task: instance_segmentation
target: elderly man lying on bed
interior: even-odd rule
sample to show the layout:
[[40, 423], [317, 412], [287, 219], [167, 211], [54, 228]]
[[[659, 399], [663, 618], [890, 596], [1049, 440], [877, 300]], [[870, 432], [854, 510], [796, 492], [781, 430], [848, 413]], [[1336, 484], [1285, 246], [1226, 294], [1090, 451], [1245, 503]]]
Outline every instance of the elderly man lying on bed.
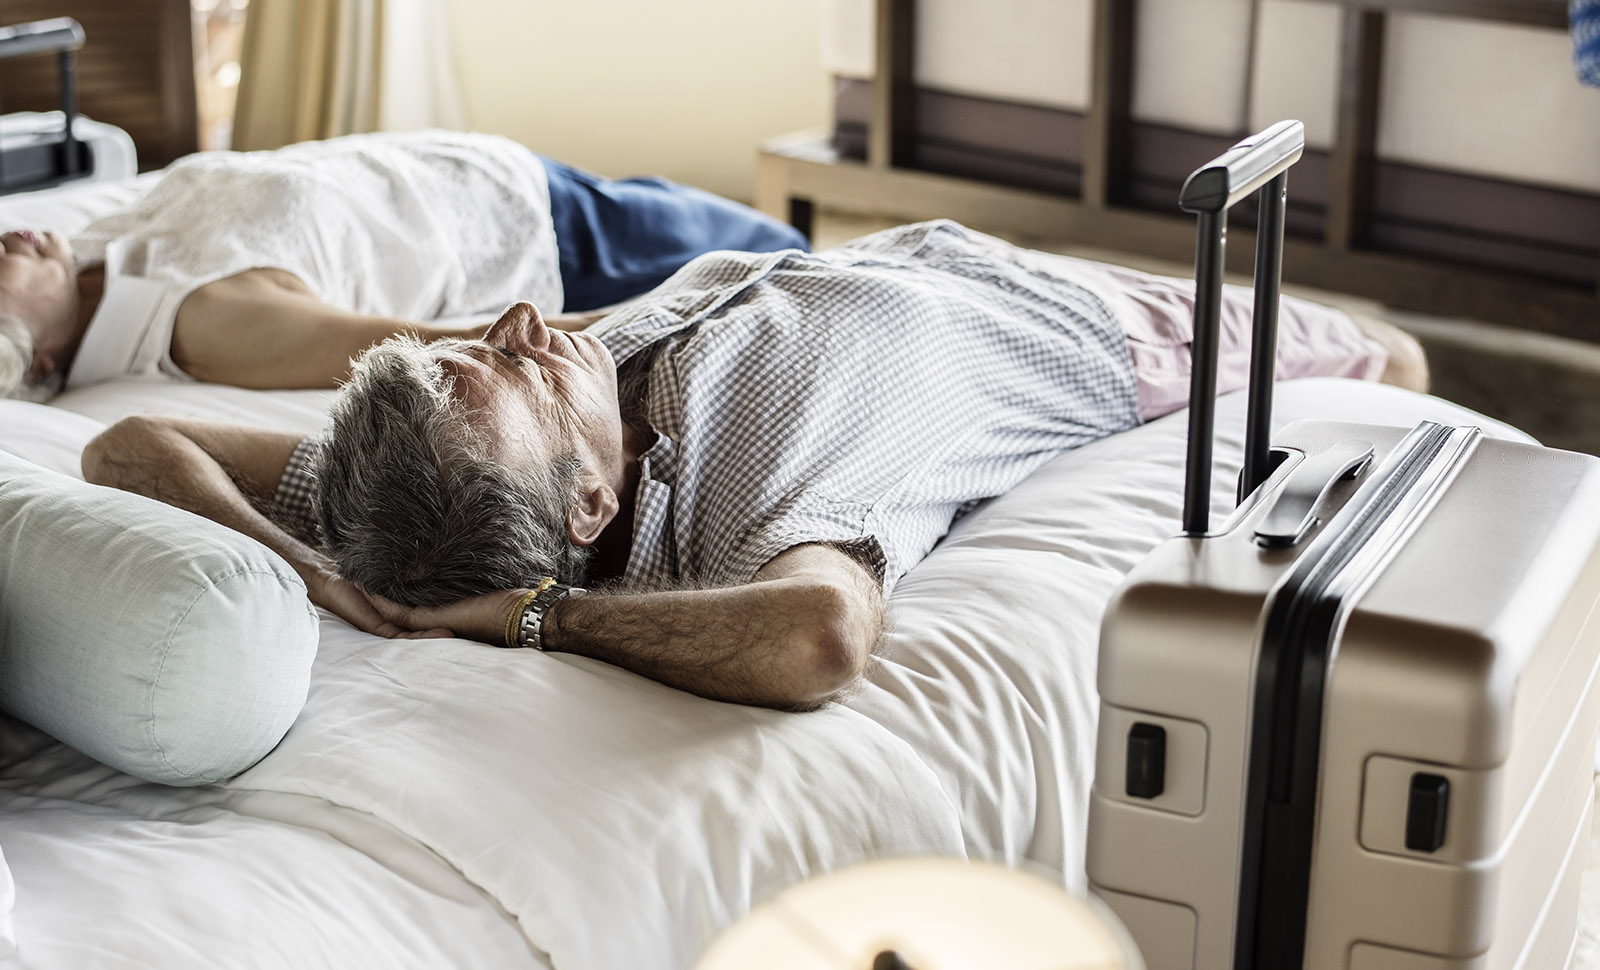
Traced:
[[[297, 566], [315, 602], [380, 635], [461, 635], [492, 644], [585, 654], [712, 698], [791, 708], [813, 707], [852, 685], [884, 628], [884, 596], [967, 509], [1010, 488], [1052, 456], [1183, 404], [1191, 284], [1019, 249], [945, 221], [892, 229], [819, 254], [714, 252], [692, 262], [662, 287], [583, 331], [552, 330], [530, 303], [514, 304], [481, 339], [426, 342], [402, 335], [366, 352], [334, 406], [331, 428], [314, 437], [183, 420], [129, 418], [98, 437], [83, 455], [87, 476], [190, 508], [258, 538]], [[1397, 331], [1369, 325], [1375, 341], [1344, 313], [1286, 298], [1282, 311], [1280, 377], [1336, 373], [1420, 385], [1427, 379], [1418, 348]], [[1228, 291], [1221, 387], [1240, 383], [1250, 294]]]
[[[400, 327], [420, 337], [481, 336], [484, 328], [436, 320], [499, 310], [514, 299], [532, 299], [551, 313], [591, 311], [649, 290], [697, 254], [716, 249], [761, 251], [807, 246], [800, 233], [754, 210], [692, 188], [653, 178], [602, 180], [493, 135], [434, 131], [357, 135], [254, 153], [211, 152], [180, 159], [145, 197], [66, 240], [53, 233], [23, 229], [0, 237], [0, 395], [42, 396], [63, 383], [78, 386], [114, 377], [162, 375], [261, 388], [330, 387], [348, 373], [348, 359]], [[347, 311], [333, 328], [310, 305]]]

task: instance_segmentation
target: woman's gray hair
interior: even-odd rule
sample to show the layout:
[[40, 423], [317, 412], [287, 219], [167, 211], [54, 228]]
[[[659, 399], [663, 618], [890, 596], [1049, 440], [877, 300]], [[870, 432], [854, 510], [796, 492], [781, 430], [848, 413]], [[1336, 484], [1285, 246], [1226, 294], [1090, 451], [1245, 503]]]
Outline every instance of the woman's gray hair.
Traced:
[[31, 366], [34, 352], [34, 340], [31, 332], [19, 318], [6, 314], [0, 314], [0, 398], [13, 398], [29, 396], [25, 383], [26, 374]]
[[517, 468], [495, 458], [489, 443], [473, 428], [468, 411], [452, 397], [452, 381], [423, 342], [398, 336], [373, 347], [361, 357], [332, 408], [333, 422], [310, 465], [318, 484], [317, 513], [323, 539], [341, 574], [370, 591], [411, 606], [432, 606], [491, 591], [529, 586], [548, 575], [570, 585], [582, 583], [590, 550], [568, 541], [568, 515], [576, 499], [581, 464], [575, 453], [557, 456], [541, 469]]

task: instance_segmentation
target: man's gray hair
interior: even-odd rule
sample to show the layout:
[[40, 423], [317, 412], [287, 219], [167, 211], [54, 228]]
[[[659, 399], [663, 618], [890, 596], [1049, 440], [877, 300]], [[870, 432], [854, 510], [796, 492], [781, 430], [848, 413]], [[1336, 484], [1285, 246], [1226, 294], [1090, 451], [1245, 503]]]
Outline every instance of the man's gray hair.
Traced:
[[568, 541], [568, 515], [576, 499], [581, 465], [576, 453], [554, 456], [538, 468], [518, 468], [494, 457], [491, 443], [469, 422], [470, 412], [451, 395], [453, 381], [423, 342], [398, 336], [373, 347], [361, 357], [332, 408], [333, 422], [311, 464], [318, 486], [317, 513], [323, 539], [341, 574], [370, 591], [414, 607], [439, 605], [484, 592], [535, 585], [545, 575], [573, 585], [582, 583], [590, 550]]

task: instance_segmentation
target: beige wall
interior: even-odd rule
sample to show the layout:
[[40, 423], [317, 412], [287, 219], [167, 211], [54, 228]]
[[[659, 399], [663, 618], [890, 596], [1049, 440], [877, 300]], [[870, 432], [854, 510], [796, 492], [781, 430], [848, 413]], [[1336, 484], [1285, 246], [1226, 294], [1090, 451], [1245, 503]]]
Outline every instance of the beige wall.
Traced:
[[801, 128], [826, 126], [831, 118], [829, 81], [820, 64], [821, 0], [451, 0], [454, 47], [469, 123], [475, 129], [507, 135], [553, 157], [611, 176], [653, 172], [746, 201], [752, 196], [754, 155], [760, 140]]

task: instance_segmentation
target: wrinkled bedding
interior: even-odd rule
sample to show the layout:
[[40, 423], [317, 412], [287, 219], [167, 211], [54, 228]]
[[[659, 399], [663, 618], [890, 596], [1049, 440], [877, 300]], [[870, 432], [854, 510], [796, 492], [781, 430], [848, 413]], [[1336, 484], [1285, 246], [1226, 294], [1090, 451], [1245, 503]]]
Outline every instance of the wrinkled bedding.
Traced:
[[[260, 763], [227, 783], [183, 790], [145, 783], [105, 767], [15, 720], [0, 719], [0, 966], [38, 968], [557, 968], [565, 970], [688, 968], [719, 931], [796, 881], [867, 859], [914, 855], [966, 857], [1025, 867], [1080, 892], [1097, 707], [1094, 680], [1100, 612], [1122, 575], [1154, 544], [1177, 530], [1185, 432], [1180, 413], [1056, 458], [1012, 491], [968, 514], [893, 593], [887, 644], [859, 690], [841, 703], [801, 716], [708, 702], [583, 657], [496, 650], [464, 641], [382, 641], [323, 613], [309, 701], [287, 738]], [[101, 427], [129, 413], [155, 412], [313, 431], [323, 424], [328, 392], [256, 392], [210, 385], [123, 381], [73, 390], [44, 407], [0, 402], [0, 449], [73, 475], [81, 448]], [[1277, 422], [1318, 416], [1403, 425], [1427, 417], [1516, 432], [1433, 398], [1349, 380], [1308, 380], [1279, 385]], [[0, 201], [0, 227], [73, 229], [148, 190], [152, 175], [127, 183], [100, 183]], [[1243, 399], [1234, 394], [1221, 402], [1214, 507], [1226, 510], [1241, 451]]]
[[[749, 909], [808, 876], [872, 858], [926, 854], [978, 858], [1027, 867], [1081, 890], [1084, 828], [1094, 746], [1096, 645], [1101, 609], [1123, 572], [1176, 527], [1185, 439], [1181, 413], [1061, 456], [1007, 494], [970, 513], [898, 587], [890, 603], [892, 630], [881, 658], [854, 696], [814, 713], [794, 715], [705, 701], [586, 658], [495, 650], [465, 641], [382, 641], [324, 614], [309, 702], [287, 738], [259, 764], [224, 785], [179, 790], [143, 783], [104, 767], [13, 720], [0, 727], [0, 847], [15, 883], [15, 965], [31, 967], [553, 967], [570, 970], [689, 967], [717, 933]], [[128, 382], [69, 391], [45, 410], [0, 412], [0, 447], [66, 472], [99, 425], [137, 410], [199, 415], [309, 430], [321, 425], [327, 394]], [[1492, 424], [1439, 400], [1371, 384], [1318, 379], [1279, 385], [1277, 420], [1326, 415], [1396, 424], [1433, 419]], [[1223, 399], [1215, 505], [1226, 509], [1242, 433], [1242, 399]]]

